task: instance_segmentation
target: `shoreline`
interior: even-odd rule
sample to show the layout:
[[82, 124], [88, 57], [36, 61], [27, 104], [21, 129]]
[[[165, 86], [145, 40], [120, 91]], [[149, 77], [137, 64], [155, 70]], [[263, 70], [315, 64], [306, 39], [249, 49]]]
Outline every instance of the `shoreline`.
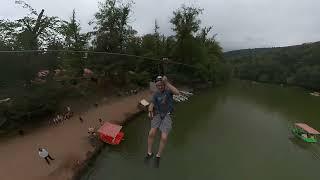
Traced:
[[[92, 126], [96, 127], [99, 126], [98, 118], [102, 118], [103, 120], [119, 124], [126, 124], [144, 111], [138, 109], [138, 104], [141, 99], [149, 99], [151, 95], [148, 90], [144, 90], [135, 95], [123, 97], [116, 97], [108, 99], [108, 102], [103, 103], [95, 108], [90, 108], [85, 111], [80, 113], [76, 113], [73, 117], [57, 127], [43, 127], [35, 130], [21, 137], [16, 137], [0, 142], [0, 157], [1, 161], [0, 168], [0, 173], [3, 179], [7, 179], [46, 180], [54, 180], [59, 179], [63, 180], [72, 179], [78, 179], [86, 169], [92, 160], [105, 145], [101, 143], [97, 146], [91, 147], [87, 133], [88, 127]], [[49, 167], [44, 160], [38, 157], [37, 150], [39, 146], [47, 148], [49, 152], [56, 160], [52, 162]], [[79, 116], [83, 116], [85, 123], [80, 123]], [[18, 164], [19, 168], [15, 168]]]
[[[75, 169], [73, 175], [71, 179], [74, 180], [79, 180], [87, 171], [90, 167], [90, 164], [94, 162], [104, 148], [109, 145], [99, 141], [99, 143], [95, 149], [91, 152], [77, 169]], [[140, 115], [144, 113], [144, 111], [143, 110], [139, 110], [138, 112], [132, 114], [126, 118], [124, 123], [123, 126], [127, 125], [129, 123], [135, 118]], [[110, 146], [112, 146], [111, 144]]]
[[320, 90], [318, 89], [310, 88], [303, 86], [301, 86], [293, 84], [283, 83], [273, 82], [257, 81], [246, 79], [245, 79], [236, 78], [232, 80], [237, 80], [253, 84], [263, 84], [279, 86], [284, 87], [299, 88], [309, 92], [317, 92]]

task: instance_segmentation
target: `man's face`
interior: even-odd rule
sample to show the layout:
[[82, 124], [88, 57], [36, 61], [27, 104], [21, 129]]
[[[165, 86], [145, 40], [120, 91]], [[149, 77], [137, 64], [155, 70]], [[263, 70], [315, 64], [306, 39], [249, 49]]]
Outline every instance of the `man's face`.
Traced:
[[161, 92], [163, 92], [165, 90], [165, 86], [163, 82], [162, 81], [158, 81], [156, 84], [157, 89]]

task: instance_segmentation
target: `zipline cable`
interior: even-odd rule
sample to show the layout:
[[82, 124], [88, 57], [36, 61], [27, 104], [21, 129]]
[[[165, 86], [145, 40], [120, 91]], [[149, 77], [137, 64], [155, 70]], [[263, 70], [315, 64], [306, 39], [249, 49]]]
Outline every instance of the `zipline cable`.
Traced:
[[172, 64], [185, 66], [191, 68], [197, 69], [197, 67], [187, 64], [175, 61], [170, 60], [167, 58], [159, 59], [142, 56], [134, 55], [130, 54], [118, 53], [107, 52], [99, 51], [83, 51], [65, 50], [13, 50], [7, 51], [1, 50], [0, 53], [33, 53], [37, 52], [42, 53], [52, 52], [56, 52], [75, 53], [102, 54], [113, 55], [129, 57], [139, 58], [152, 61], [160, 61], [162, 65], [162, 66], [166, 63]]

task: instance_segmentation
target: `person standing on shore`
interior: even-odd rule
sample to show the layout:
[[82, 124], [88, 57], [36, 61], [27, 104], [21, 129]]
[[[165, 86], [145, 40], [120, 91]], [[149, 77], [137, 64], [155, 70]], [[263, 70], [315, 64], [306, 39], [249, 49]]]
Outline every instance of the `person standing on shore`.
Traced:
[[148, 145], [147, 154], [145, 158], [145, 162], [147, 162], [153, 157], [152, 148], [153, 142], [158, 129], [161, 131], [161, 136], [159, 148], [157, 153], [155, 157], [155, 166], [159, 168], [160, 158], [162, 153], [167, 142], [168, 135], [172, 127], [171, 113], [173, 112], [173, 95], [180, 95], [179, 90], [172, 85], [168, 82], [167, 77], [158, 76], [156, 80], [156, 84], [157, 90], [154, 94], [151, 102], [148, 109], [149, 111], [149, 117], [151, 120], [151, 128], [149, 132], [148, 139]]
[[82, 124], [84, 121], [82, 117], [80, 115], [79, 119]]
[[39, 153], [38, 151], [40, 157], [45, 159], [48, 165], [50, 165], [50, 163], [49, 159], [52, 160], [56, 160], [50, 156], [48, 152], [45, 148], [40, 148], [38, 149]]
[[99, 117], [99, 122], [100, 126], [104, 126], [102, 125], [104, 124], [102, 119], [100, 118]]

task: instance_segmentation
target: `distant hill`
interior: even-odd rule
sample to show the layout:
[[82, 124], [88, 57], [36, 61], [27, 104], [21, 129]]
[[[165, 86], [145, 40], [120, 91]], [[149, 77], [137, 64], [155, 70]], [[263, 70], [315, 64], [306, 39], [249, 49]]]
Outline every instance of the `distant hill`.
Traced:
[[300, 45], [286, 47], [268, 48], [247, 49], [227, 52], [223, 54], [225, 58], [233, 67], [233, 72], [234, 76], [244, 79], [258, 81], [262, 82], [279, 83], [296, 85], [311, 89], [320, 89], [320, 42], [316, 42], [312, 43], [307, 43]]

